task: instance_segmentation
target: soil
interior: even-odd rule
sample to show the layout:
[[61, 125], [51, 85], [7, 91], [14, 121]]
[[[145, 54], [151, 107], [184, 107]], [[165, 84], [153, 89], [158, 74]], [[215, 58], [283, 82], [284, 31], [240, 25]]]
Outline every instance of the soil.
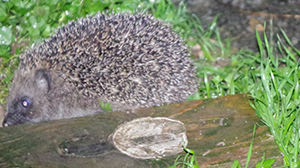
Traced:
[[[220, 13], [217, 23], [222, 39], [232, 39], [232, 47], [235, 47], [239, 49], [244, 48], [248, 49], [251, 51], [257, 52], [258, 51], [255, 33], [255, 28], [256, 26], [261, 36], [264, 30], [264, 24], [266, 24], [266, 32], [269, 38], [272, 36], [275, 42], [277, 42], [277, 34], [282, 35], [280, 28], [286, 33], [292, 43], [296, 48], [300, 49], [300, 26], [298, 26], [300, 23], [300, 0], [184, 0], [185, 4], [187, 5], [187, 9], [198, 16], [203, 26], [205, 27], [209, 26], [214, 18]], [[172, 0], [177, 5], [179, 4], [180, 0]], [[271, 33], [271, 22], [272, 24], [272, 35]]]

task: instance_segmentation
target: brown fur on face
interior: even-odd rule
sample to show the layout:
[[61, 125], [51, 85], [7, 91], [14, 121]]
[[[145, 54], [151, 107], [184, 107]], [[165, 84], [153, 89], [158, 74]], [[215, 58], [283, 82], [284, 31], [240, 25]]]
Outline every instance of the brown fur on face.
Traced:
[[[67, 118], [77, 117], [87, 115], [94, 114], [102, 111], [98, 104], [100, 102], [90, 99], [86, 98], [77, 94], [68, 86], [66, 86], [62, 79], [54, 73], [49, 72], [44, 69], [38, 69], [26, 74], [16, 71], [14, 79], [15, 79], [11, 87], [8, 101], [7, 106], [7, 110], [5, 119], [3, 123], [7, 125], [15, 125], [24, 123], [29, 122], [29, 123], [36, 122]], [[25, 100], [27, 104], [25, 108], [23, 104]]]

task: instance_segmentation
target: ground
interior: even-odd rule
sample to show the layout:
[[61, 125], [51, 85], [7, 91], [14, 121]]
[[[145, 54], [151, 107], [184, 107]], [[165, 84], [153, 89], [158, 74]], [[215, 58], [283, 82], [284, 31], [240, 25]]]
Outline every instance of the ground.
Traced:
[[[257, 24], [262, 36], [263, 31], [262, 27], [266, 21], [267, 27], [267, 34], [270, 35], [270, 21], [272, 18], [273, 26], [273, 38], [276, 39], [276, 34], [280, 33], [280, 29], [283, 29], [295, 47], [300, 49], [300, 27], [298, 26], [300, 23], [300, 8], [299, 10], [300, 0], [186, 0], [187, 9], [199, 17], [202, 24], [206, 27], [211, 23], [215, 16], [220, 15], [217, 23], [220, 31], [220, 34], [223, 39], [230, 38], [233, 40], [232, 47], [235, 47], [239, 49], [246, 48], [252, 51], [258, 51], [257, 46], [254, 28]], [[173, 0], [174, 4], [179, 4], [180, 0]]]

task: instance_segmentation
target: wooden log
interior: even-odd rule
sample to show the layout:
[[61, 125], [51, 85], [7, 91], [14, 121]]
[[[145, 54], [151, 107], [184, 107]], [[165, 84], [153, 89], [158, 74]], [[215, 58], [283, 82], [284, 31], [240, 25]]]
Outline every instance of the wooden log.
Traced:
[[[256, 130], [252, 155], [250, 163], [250, 167], [254, 167], [261, 158], [265, 151], [266, 158], [278, 158], [274, 165], [278, 166], [282, 166], [282, 158], [279, 150], [268, 130], [268, 128], [261, 123], [260, 118], [255, 115], [255, 111], [249, 106], [249, 101], [246, 95], [233, 95], [214, 99], [204, 100], [190, 101], [179, 104], [175, 104], [158, 107], [143, 108], [135, 111], [134, 113], [128, 112], [109, 112], [91, 116], [32, 124], [25, 124], [4, 128], [0, 128], [0, 167], [70, 167], [74, 168], [79, 167], [108, 167], [112, 168], [127, 167], [133, 168], [150, 167], [158, 167], [165, 168], [173, 164], [178, 155], [168, 157], [158, 160], [143, 160], [131, 158], [119, 152], [108, 140], [108, 136], [122, 123], [141, 117], [166, 117], [183, 122], [187, 130], [187, 135], [189, 142], [187, 147], [195, 152], [197, 161], [201, 167], [230, 167], [234, 160], [238, 160], [245, 165], [249, 148], [252, 139], [253, 125], [259, 123], [259, 126]], [[69, 156], [66, 151], [74, 154]], [[181, 155], [186, 153], [182, 151]]]

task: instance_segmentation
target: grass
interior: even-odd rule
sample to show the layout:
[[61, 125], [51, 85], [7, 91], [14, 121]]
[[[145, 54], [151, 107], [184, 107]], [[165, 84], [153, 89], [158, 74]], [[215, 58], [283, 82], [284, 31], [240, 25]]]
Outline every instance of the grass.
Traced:
[[299, 112], [300, 99], [299, 98], [299, 72], [298, 74], [299, 64], [296, 57], [298, 57], [300, 53], [297, 49], [293, 47], [286, 34], [282, 30], [282, 36], [277, 35], [278, 41], [276, 46], [274, 41], [269, 42], [266, 33], [264, 33], [263, 39], [256, 33], [257, 40], [260, 52], [256, 55], [249, 56], [241, 59], [244, 61], [241, 65], [248, 67], [247, 73], [243, 75], [249, 83], [248, 90], [250, 93], [250, 97], [254, 99], [254, 102], [250, 104], [256, 111], [258, 116], [260, 116], [265, 124], [269, 127], [272, 134], [278, 146], [284, 157], [284, 166], [289, 167], [300, 167], [299, 154], [299, 127], [300, 121], [298, 116]]
[[[244, 93], [249, 93], [254, 100], [251, 105], [269, 128], [279, 148], [284, 156], [284, 164], [288, 167], [296, 167], [300, 166], [299, 157], [299, 129], [300, 121], [298, 116], [300, 100], [299, 95], [299, 86], [298, 59], [300, 52], [292, 46], [287, 36], [282, 31], [282, 36], [277, 35], [278, 41], [276, 44], [273, 39], [268, 40], [266, 32], [262, 39], [257, 33], [257, 39], [260, 52], [255, 54], [246, 50], [241, 50], [236, 54], [231, 53], [229, 41], [222, 42], [216, 26], [217, 16], [206, 31], [203, 29], [200, 22], [197, 17], [187, 11], [184, 3], [180, 3], [178, 9], [172, 4], [171, 0], [155, 0], [151, 1], [141, 0], [128, 0], [124, 1], [118, 0], [77, 0], [73, 1], [69, 0], [35, 0], [29, 1], [12, 0], [0, 2], [0, 104], [6, 104], [5, 99], [8, 95], [10, 83], [13, 77], [13, 73], [18, 65], [18, 54], [24, 50], [24, 46], [32, 46], [41, 42], [56, 30], [62, 24], [88, 14], [94, 15], [97, 11], [101, 11], [105, 10], [119, 12], [123, 11], [132, 12], [147, 12], [172, 24], [176, 32], [180, 33], [190, 47], [199, 43], [207, 61], [200, 60], [196, 60], [196, 64], [199, 76], [202, 79], [200, 91], [188, 99], [196, 99], [211, 98], [233, 94]], [[216, 60], [216, 55], [223, 57], [230, 55], [231, 65], [220, 68], [213, 67], [210, 62]], [[181, 167], [196, 167], [195, 155], [192, 150], [186, 149], [188, 152], [183, 161], [188, 162]], [[261, 162], [257, 163], [257, 167], [271, 167], [273, 160], [265, 160], [264, 154]], [[234, 161], [232, 167], [242, 167], [238, 161]], [[249, 152], [248, 162], [249, 164], [251, 153], [251, 146]], [[210, 42], [212, 38], [217, 42]], [[176, 161], [174, 166], [181, 162]], [[187, 159], [191, 156], [191, 160]]]
[[[264, 45], [258, 36], [257, 36], [261, 59], [258, 63], [260, 64], [259, 68], [260, 74], [259, 80], [260, 82], [256, 84], [257, 89], [252, 90], [251, 94], [254, 99], [252, 106], [257, 112], [258, 115], [262, 118], [264, 122], [269, 128], [279, 148], [284, 156], [284, 162], [286, 166], [293, 167], [297, 167], [300, 165], [299, 150], [299, 130], [298, 130], [300, 122], [298, 115], [300, 102], [299, 95], [299, 72], [298, 74], [299, 65], [296, 56], [299, 56], [300, 52], [293, 47], [285, 33], [282, 30], [283, 39], [278, 36], [278, 45], [277, 52], [270, 46], [266, 35], [264, 37]], [[290, 48], [285, 46], [284, 41], [288, 44]]]
[[179, 159], [183, 156], [178, 156], [175, 161], [174, 164], [174, 165], [167, 167], [170, 168], [176, 168], [180, 165], [182, 165], [182, 168], [188, 167], [187, 168], [191, 167], [194, 168], [199, 168], [199, 166], [196, 160], [195, 156], [195, 152], [193, 150], [183, 147], [186, 152], [186, 154], [183, 159], [183, 161], [179, 161]]
[[[273, 40], [270, 43], [265, 32], [263, 38], [262, 38], [256, 33], [257, 40], [260, 52], [256, 55], [249, 52], [245, 52], [242, 54], [238, 54], [239, 64], [235, 66], [233, 65], [226, 68], [231, 69], [231, 73], [227, 74], [227, 77], [214, 77], [212, 81], [204, 80], [205, 89], [208, 91], [219, 95], [224, 93], [229, 94], [246, 91], [250, 93], [250, 97], [254, 99], [253, 103], [249, 103], [256, 111], [258, 116], [260, 116], [265, 124], [269, 127], [272, 134], [284, 158], [284, 167], [300, 167], [299, 144], [300, 137], [299, 132], [300, 120], [298, 116], [300, 110], [299, 107], [300, 103], [299, 90], [299, 65], [298, 58], [300, 54], [299, 50], [293, 47], [286, 34], [282, 31], [282, 36], [277, 35], [278, 42], [276, 44]], [[263, 162], [258, 163], [256, 167], [271, 167], [273, 160], [264, 160], [263, 156]], [[235, 161], [232, 167], [240, 167], [237, 161]], [[240, 89], [242, 85], [244, 88]], [[214, 81], [216, 78], [217, 82]]]
[[[270, 43], [265, 32], [262, 39], [256, 32], [257, 40], [260, 52], [256, 55], [250, 52], [244, 51], [240, 51], [236, 56], [237, 60], [239, 60], [239, 64], [233, 64], [223, 69], [225, 72], [214, 71], [214, 68], [207, 68], [203, 70], [215, 75], [211, 81], [205, 79], [202, 84], [206, 87], [201, 89], [205, 91], [211, 95], [222, 96], [228, 94], [233, 94], [241, 92], [249, 92], [249, 97], [255, 100], [250, 104], [256, 111], [257, 115], [261, 117], [263, 121], [269, 128], [284, 158], [284, 167], [300, 167], [299, 142], [300, 138], [299, 133], [300, 120], [298, 116], [300, 110], [299, 83], [299, 63], [298, 58], [300, 54], [299, 50], [293, 47], [286, 34], [282, 30], [281, 35], [277, 35], [278, 42], [276, 43], [272, 38]], [[256, 167], [271, 167], [273, 160], [264, 160], [263, 156], [263, 162], [258, 163]], [[235, 161], [232, 167], [240, 167], [239, 161]], [[235, 60], [235, 56], [233, 56], [233, 60]], [[204, 75], [206, 79], [208, 77]]]

